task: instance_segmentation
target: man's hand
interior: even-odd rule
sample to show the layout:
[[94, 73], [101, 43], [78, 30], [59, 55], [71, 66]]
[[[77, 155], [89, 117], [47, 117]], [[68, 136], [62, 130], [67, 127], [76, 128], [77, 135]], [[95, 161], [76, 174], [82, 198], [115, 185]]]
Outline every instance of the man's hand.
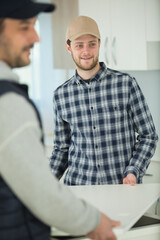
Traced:
[[86, 235], [86, 237], [90, 238], [94, 240], [116, 240], [116, 236], [114, 234], [112, 230], [112, 228], [120, 225], [120, 222], [116, 221], [114, 221], [112, 220], [102, 213], [101, 216], [101, 221], [97, 228], [91, 232]]
[[128, 174], [123, 180], [123, 184], [129, 184], [133, 186], [136, 184], [136, 178], [134, 174]]

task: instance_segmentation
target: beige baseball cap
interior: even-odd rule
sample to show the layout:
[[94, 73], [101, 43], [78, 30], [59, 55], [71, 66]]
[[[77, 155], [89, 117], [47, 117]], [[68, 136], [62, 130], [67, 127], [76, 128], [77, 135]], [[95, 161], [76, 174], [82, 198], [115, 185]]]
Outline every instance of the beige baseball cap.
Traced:
[[71, 41], [72, 41], [79, 37], [83, 35], [89, 34], [94, 36], [100, 39], [100, 33], [96, 21], [91, 18], [87, 16], [78, 16], [78, 17], [72, 20], [71, 21], [68, 26], [66, 34], [66, 41], [70, 40]]

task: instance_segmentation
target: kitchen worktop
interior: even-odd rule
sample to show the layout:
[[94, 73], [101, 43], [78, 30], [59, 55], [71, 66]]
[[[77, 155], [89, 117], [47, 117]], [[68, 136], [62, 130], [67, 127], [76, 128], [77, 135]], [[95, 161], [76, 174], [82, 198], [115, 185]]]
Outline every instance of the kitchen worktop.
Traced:
[[[151, 240], [160, 240], [160, 219], [157, 215], [156, 217], [158, 220], [159, 224], [145, 226], [138, 228], [131, 229], [140, 218], [144, 215], [147, 210], [160, 196], [160, 183], [155, 183], [151, 184], [139, 184], [134, 186], [126, 185], [103, 185], [81, 186], [67, 186], [78, 198], [82, 198], [96, 207], [103, 212], [112, 219], [121, 221], [120, 227], [114, 228], [115, 235], [116, 235], [118, 240], [125, 239], [137, 239], [139, 240], [146, 239], [150, 239], [142, 236], [142, 235], [148, 231], [155, 234], [156, 237], [151, 238]], [[131, 238], [134, 236], [140, 236], [140, 238]], [[146, 228], [144, 233], [144, 228]]]
[[95, 185], [89, 186], [75, 186], [69, 187], [73, 193], [91, 203], [98, 208], [112, 219], [121, 221], [121, 227], [115, 228], [115, 232], [117, 236], [129, 230], [134, 224], [148, 209], [160, 196], [160, 184], [140, 184], [135, 186], [125, 185], [99, 185], [93, 186]]

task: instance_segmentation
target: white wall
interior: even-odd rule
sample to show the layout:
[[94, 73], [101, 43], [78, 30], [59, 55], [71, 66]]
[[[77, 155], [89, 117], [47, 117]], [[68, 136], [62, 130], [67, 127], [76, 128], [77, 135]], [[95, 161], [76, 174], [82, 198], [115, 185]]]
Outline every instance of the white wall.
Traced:
[[[45, 134], [49, 134], [53, 132], [53, 110], [52, 103], [53, 91], [68, 78], [68, 71], [64, 70], [54, 69], [53, 55], [52, 38], [51, 14], [43, 14], [39, 16], [40, 28], [40, 96], [41, 96], [40, 100], [37, 104], [42, 116], [43, 123]], [[66, 49], [66, 54], [68, 54], [67, 51]]]
[[156, 127], [157, 132], [160, 138], [160, 71], [136, 71], [134, 72], [129, 72], [131, 75], [135, 77], [139, 84], [147, 101], [149, 107], [152, 114], [153, 119]]

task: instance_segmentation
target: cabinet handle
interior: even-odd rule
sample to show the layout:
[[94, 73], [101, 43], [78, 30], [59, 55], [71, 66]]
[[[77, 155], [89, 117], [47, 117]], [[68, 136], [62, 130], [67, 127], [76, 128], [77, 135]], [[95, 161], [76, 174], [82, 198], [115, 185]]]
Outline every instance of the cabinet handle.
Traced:
[[116, 37], [114, 37], [112, 43], [112, 58], [115, 65], [117, 65], [116, 54]]
[[108, 41], [108, 37], [106, 37], [104, 45], [104, 57], [107, 65], [109, 65], [108, 54], [107, 53]]
[[143, 176], [153, 176], [153, 174], [146, 174]]

